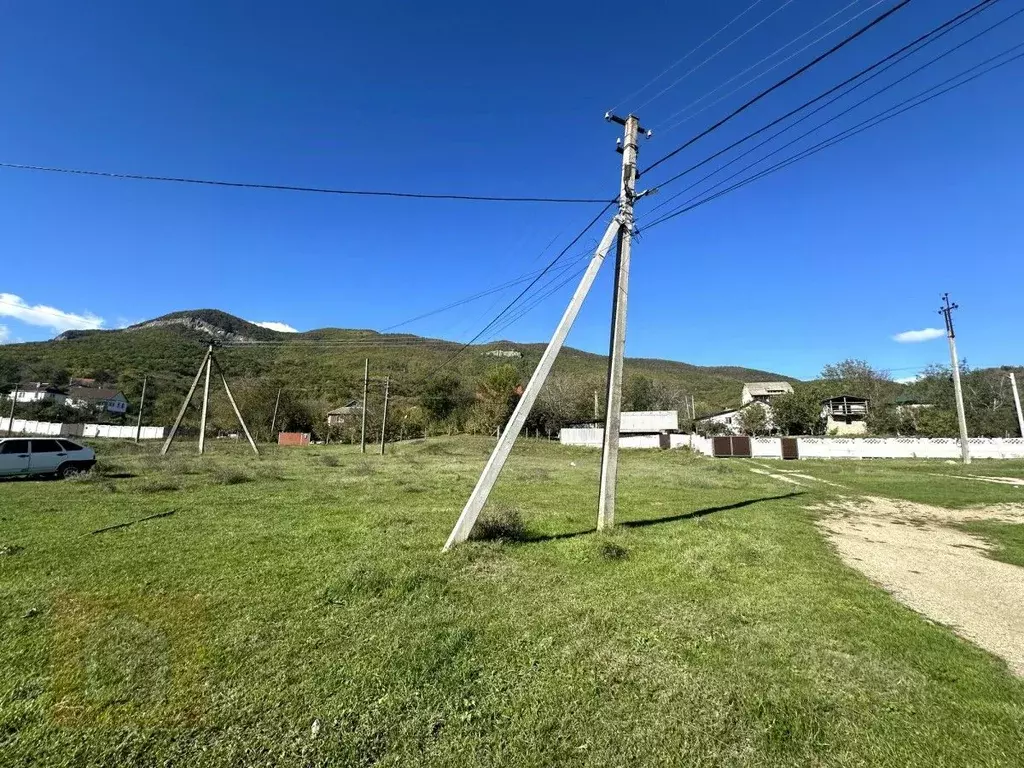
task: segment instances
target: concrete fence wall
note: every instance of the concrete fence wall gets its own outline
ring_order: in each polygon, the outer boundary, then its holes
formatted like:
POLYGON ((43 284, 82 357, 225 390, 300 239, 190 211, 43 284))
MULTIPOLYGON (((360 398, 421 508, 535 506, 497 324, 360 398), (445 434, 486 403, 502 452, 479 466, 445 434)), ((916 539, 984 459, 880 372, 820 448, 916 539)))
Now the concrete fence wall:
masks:
MULTIPOLYGON (((600 448, 602 446, 604 430, 597 428, 565 428, 560 431, 559 437, 561 444, 565 445, 600 448)), ((620 448, 635 448, 658 449, 660 445, 659 435, 620 435, 620 448)))
MULTIPOLYGON (((847 458, 856 459, 879 458, 917 458, 960 459, 960 441, 955 438, 839 438, 797 437, 799 457, 803 459, 820 458, 847 458)), ((971 438, 968 442, 972 457, 1002 459, 1024 458, 1024 438, 971 438)), ((780 438, 751 438, 752 453, 755 458, 782 459, 780 438)), ((694 436, 691 444, 689 435, 679 435, 679 445, 690 445, 692 450, 712 456, 712 443, 710 439, 694 436)), ((674 439, 672 447, 678 447, 674 439)))
MULTIPOLYGON (((14 419, 12 434, 98 438, 134 439, 137 427, 131 426, 88 424, 67 424, 18 419, 14 419)), ((166 427, 142 426, 139 439, 163 439, 166 427)), ((0 418, 0 437, 7 436, 8 432, 9 418, 0 418)))

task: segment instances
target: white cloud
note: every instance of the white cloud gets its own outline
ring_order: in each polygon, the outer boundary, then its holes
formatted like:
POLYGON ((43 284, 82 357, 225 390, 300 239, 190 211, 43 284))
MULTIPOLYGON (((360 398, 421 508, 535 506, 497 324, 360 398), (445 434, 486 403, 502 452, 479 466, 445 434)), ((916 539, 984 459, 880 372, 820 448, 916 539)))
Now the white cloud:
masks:
POLYGON ((917 374, 917 375, 894 379, 895 382, 901 384, 910 384, 916 382, 922 378, 922 374, 917 374))
POLYGON ((70 313, 45 305, 29 305, 19 296, 7 293, 0 293, 0 316, 11 317, 27 324, 51 328, 59 332, 75 329, 97 329, 102 327, 104 322, 102 318, 90 313, 80 314, 70 313))
POLYGON ((6 342, 9 337, 9 329, 4 325, 0 325, 0 343, 6 342))
POLYGON ((255 325, 268 329, 284 333, 298 333, 299 330, 285 323, 272 321, 264 321, 262 322, 254 322, 255 325))
POLYGON ((906 331, 893 336, 893 340, 900 343, 917 343, 932 340, 944 336, 946 332, 941 329, 935 328, 924 328, 926 329, 906 331))

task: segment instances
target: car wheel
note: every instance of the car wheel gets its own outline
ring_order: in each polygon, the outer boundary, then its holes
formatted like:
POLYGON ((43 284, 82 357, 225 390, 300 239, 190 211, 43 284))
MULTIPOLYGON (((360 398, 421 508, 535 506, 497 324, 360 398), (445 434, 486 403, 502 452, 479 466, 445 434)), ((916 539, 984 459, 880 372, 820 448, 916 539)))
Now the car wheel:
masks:
POLYGON ((72 465, 64 465, 58 469, 57 476, 61 479, 67 479, 84 474, 83 470, 76 466, 72 465))

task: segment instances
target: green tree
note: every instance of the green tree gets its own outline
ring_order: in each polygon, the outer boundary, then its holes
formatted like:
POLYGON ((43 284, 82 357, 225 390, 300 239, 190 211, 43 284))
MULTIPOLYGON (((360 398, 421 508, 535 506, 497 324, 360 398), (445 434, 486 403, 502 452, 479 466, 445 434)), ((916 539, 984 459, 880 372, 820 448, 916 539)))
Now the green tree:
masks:
POLYGON ((792 393, 787 393, 773 398, 771 404, 772 420, 778 429, 785 435, 818 435, 823 433, 823 422, 819 399, 811 388, 799 387, 792 393))
POLYGON ((654 410, 658 404, 659 395, 656 384, 649 376, 637 374, 629 377, 623 389, 623 410, 638 411, 645 411, 654 410))
POLYGON ((754 403, 741 410, 738 417, 740 429, 745 435, 756 436, 767 434, 769 423, 768 413, 765 407, 759 403, 754 403))
POLYGON ((507 364, 491 369, 480 383, 474 421, 476 431, 490 432, 503 426, 511 415, 521 394, 520 374, 513 365, 507 364))
POLYGON ((458 378, 451 375, 443 375, 427 382, 424 386, 419 399, 421 408, 429 420, 441 423, 450 417, 457 411, 466 407, 471 400, 458 378))

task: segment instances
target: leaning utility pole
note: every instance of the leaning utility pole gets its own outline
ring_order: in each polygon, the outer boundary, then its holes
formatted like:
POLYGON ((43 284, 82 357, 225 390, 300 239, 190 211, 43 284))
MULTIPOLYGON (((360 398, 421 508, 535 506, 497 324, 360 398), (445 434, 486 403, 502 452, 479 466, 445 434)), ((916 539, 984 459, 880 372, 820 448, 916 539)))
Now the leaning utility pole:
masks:
POLYGON ((143 385, 138 414, 135 438, 134 442, 138 444, 140 440, 141 430, 141 425, 143 414, 148 377, 144 377, 144 381, 143 385))
POLYGON ((385 442, 387 422, 388 409, 390 376, 385 376, 385 382, 383 408, 380 445, 380 455, 383 456, 385 452, 385 442))
POLYGON ((598 525, 599 531, 614 526, 614 522, 621 414, 622 387, 632 232, 634 225, 633 207, 636 196, 635 185, 637 173, 637 162, 639 122, 635 116, 631 115, 624 120, 613 116, 612 120, 624 126, 624 138, 620 150, 622 154, 622 171, 619 199, 619 225, 616 258, 616 270, 614 280, 605 422, 601 459, 598 525))
POLYGON ((954 327, 952 317, 952 311, 958 309, 958 305, 949 301, 949 294, 945 293, 943 297, 944 304, 938 312, 944 316, 950 352, 960 436, 962 461, 965 465, 971 463, 968 441, 968 436, 963 399, 959 363, 956 348, 954 327))
POLYGON ((282 389, 283 388, 279 388, 277 395, 273 412, 272 421, 270 429, 270 438, 271 442, 276 442, 273 436, 275 430, 282 389))
POLYGON ((1021 437, 1024 437, 1024 412, 1022 412, 1022 407, 1015 376, 1015 373, 1011 371, 1009 374, 1016 412, 1021 437))
MULTIPOLYGON (((620 191, 626 187, 631 191, 630 197, 619 199, 620 209, 609 224, 596 249, 571 299, 512 414, 501 433, 474 489, 444 546, 445 551, 468 538, 508 457, 547 378, 573 324, 614 240, 620 238, 619 271, 625 271, 628 279, 628 239, 623 243, 620 233, 626 227, 631 237, 633 225, 632 214, 633 204, 637 196, 631 193, 635 187, 636 135, 640 130, 633 115, 626 119, 616 117, 608 113, 605 118, 626 126, 626 140, 623 148, 623 175, 620 191), (627 172, 627 161, 632 158, 632 170, 627 172), (625 261, 620 254, 624 252, 621 245, 625 244, 625 261), (627 146, 631 143, 635 146, 631 149, 627 146), (631 130, 633 141, 629 141, 631 130)), ((625 319, 624 304, 619 306, 617 297, 616 304, 622 310, 613 320, 613 328, 621 318, 618 334, 613 331, 613 347, 617 338, 624 344, 625 319)), ((616 297, 620 289, 625 289, 621 276, 616 277, 616 297)), ((607 476, 613 484, 614 476, 602 471, 602 490, 607 476)), ((608 412, 613 408, 610 402, 605 405, 608 412)), ((621 377, 621 362, 616 366, 621 377)))
POLYGON ((19 393, 19 389, 16 384, 11 395, 11 404, 9 414, 9 419, 7 433, 8 437, 13 434, 13 430, 15 407, 19 393))
POLYGON ((366 448, 366 415, 367 407, 368 385, 369 380, 368 371, 368 359, 366 359, 364 369, 364 381, 362 403, 361 446, 361 452, 365 454, 366 448))

